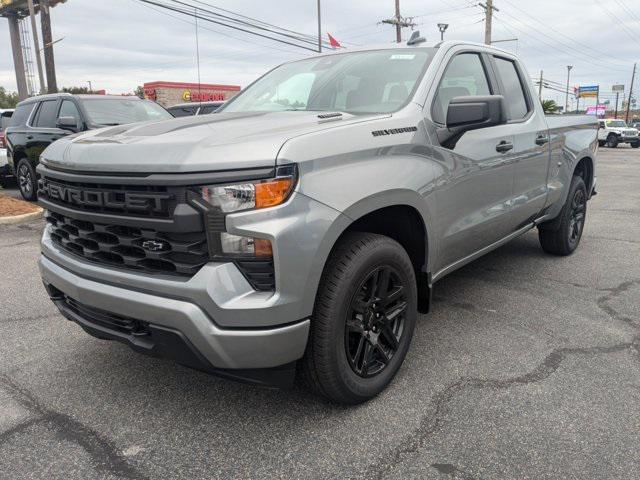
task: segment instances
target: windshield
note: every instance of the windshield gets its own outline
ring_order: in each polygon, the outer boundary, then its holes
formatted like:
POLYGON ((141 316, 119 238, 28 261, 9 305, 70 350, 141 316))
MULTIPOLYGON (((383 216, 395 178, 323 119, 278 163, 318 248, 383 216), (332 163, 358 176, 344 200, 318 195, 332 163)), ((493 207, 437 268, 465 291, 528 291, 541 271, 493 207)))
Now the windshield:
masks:
POLYGON ((133 100, 125 98, 119 99, 83 99, 82 103, 89 119, 92 124, 103 126, 126 124, 144 121, 157 120, 161 120, 173 118, 165 109, 153 102, 146 100, 133 100))
POLYGON ((627 127, 626 123, 622 120, 609 120, 605 122, 608 127, 621 128, 627 127))
POLYGON ((285 64, 269 72, 224 106, 220 111, 231 112, 305 110, 310 111, 345 111, 351 113, 386 113, 396 111, 407 102, 433 54, 433 49, 396 49, 339 54, 320 57, 285 64))

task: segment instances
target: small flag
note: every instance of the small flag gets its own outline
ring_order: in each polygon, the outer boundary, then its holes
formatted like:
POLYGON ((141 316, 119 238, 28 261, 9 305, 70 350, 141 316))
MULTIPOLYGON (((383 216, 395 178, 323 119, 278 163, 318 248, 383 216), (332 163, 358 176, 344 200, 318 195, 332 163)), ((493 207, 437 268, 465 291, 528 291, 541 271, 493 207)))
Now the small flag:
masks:
POLYGON ((329 39, 330 45, 333 48, 341 48, 341 46, 340 44, 331 34, 327 33, 329 39))

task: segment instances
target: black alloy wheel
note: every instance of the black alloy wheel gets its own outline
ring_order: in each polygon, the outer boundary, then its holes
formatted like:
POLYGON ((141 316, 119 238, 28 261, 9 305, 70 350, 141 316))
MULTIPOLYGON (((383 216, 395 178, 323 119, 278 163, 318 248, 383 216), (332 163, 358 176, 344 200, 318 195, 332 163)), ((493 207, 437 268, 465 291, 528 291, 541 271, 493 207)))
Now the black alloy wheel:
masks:
POLYGON ((584 189, 577 189, 574 194, 571 205, 571 209, 568 232, 569 237, 568 239, 571 246, 576 246, 581 237, 584 228, 586 209, 586 197, 584 189))
POLYGON ((370 273, 360 285, 352 300, 346 321, 345 336, 345 346, 348 362, 354 372, 359 376, 365 378, 373 377, 383 371, 397 352, 404 331, 405 319, 408 306, 405 289, 397 272, 388 264, 377 268, 370 273))

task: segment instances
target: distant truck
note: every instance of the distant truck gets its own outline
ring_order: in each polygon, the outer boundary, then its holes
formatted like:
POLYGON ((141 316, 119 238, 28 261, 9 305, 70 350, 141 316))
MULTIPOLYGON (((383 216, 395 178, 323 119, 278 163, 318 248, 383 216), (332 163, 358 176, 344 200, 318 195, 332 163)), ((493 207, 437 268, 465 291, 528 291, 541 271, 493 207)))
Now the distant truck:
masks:
POLYGON ((168 358, 197 369, 261 384, 289 385, 297 372, 310 388, 335 402, 354 404, 374 397, 390 383, 407 355, 419 312, 428 312, 433 284, 464 265, 535 228, 544 252, 569 256, 579 245, 596 182, 597 121, 592 116, 545 116, 525 68, 514 54, 484 45, 449 40, 428 48, 413 38, 408 45, 334 52, 284 64, 263 76, 227 103, 219 113, 103 129, 60 140, 45 150, 40 167, 40 203, 49 212, 41 246, 40 269, 48 294, 64 316, 98 338, 120 341, 140 352, 168 358))
POLYGON ((640 147, 640 141, 638 128, 628 127, 625 121, 620 119, 602 119, 598 121, 598 142, 600 146, 606 146, 610 148, 616 148, 620 143, 628 143, 632 148, 636 148, 640 147))
POLYGON ((7 158, 9 166, 17 178, 19 189, 23 198, 30 201, 37 200, 37 181, 35 169, 39 161, 40 154, 52 143, 68 135, 107 126, 112 126, 151 120, 162 120, 173 118, 165 109, 156 103, 133 96, 83 95, 73 95, 67 92, 33 97, 18 103, 10 125, 5 132, 5 141, 7 148, 7 158))

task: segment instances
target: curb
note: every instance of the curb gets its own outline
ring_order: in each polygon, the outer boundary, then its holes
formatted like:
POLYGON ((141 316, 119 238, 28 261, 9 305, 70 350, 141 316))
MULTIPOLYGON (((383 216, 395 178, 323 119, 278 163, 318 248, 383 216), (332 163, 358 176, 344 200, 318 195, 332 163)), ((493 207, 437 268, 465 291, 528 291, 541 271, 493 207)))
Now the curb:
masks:
POLYGON ((19 215, 8 217, 0 217, 0 225, 8 225, 17 224, 29 221, 43 216, 43 209, 39 207, 39 210, 35 212, 19 215))

